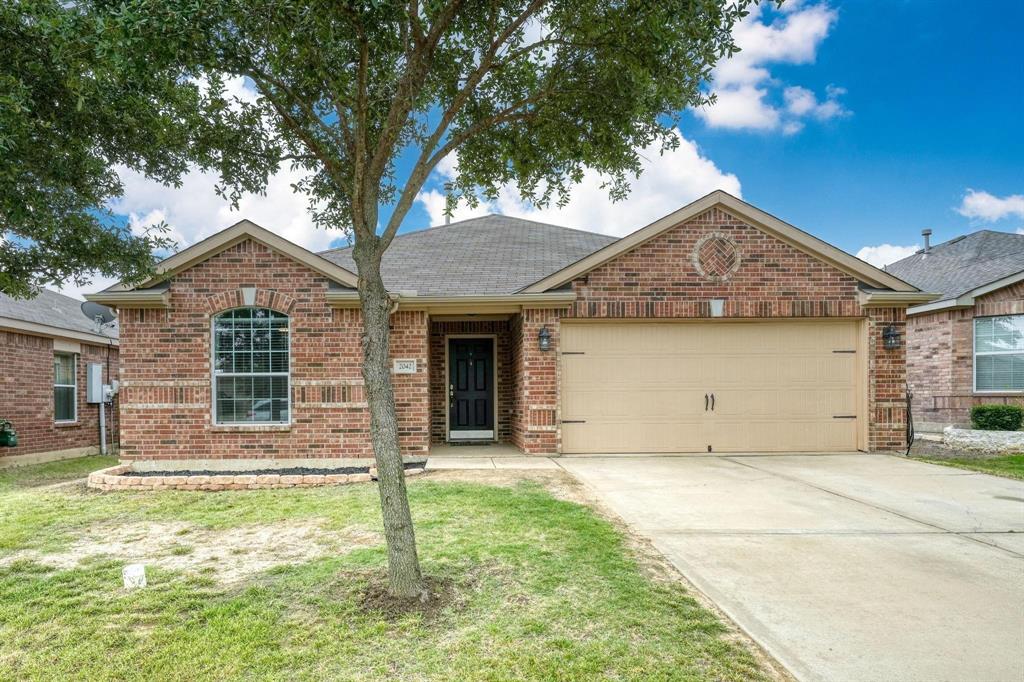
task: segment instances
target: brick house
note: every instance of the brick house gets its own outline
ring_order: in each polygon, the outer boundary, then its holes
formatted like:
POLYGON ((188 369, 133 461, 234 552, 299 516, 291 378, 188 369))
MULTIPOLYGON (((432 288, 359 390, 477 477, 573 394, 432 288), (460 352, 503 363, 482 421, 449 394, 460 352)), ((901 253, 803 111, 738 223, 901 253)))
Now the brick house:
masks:
MULTIPOLYGON (((906 306, 931 299, 927 294, 723 192, 715 192, 621 239, 501 216, 490 216, 398 236, 383 259, 383 276, 395 302, 390 333, 402 454, 420 458, 442 443, 508 442, 528 454, 591 452, 885 451, 901 449, 905 440, 905 359, 903 346, 886 348, 885 333, 903 335, 906 306)), ((325 460, 372 458, 360 361, 361 316, 350 249, 312 253, 244 220, 160 263, 158 277, 138 287, 115 286, 87 298, 119 308, 121 351, 121 459, 149 469, 323 466, 325 460)))
MULTIPOLYGON (((105 383, 118 375, 118 337, 116 325, 100 327, 85 317, 80 308, 81 301, 44 289, 35 298, 18 301, 0 293, 0 419, 10 421, 18 434, 18 446, 0 448, 0 466, 48 461, 96 453, 99 448, 99 406, 86 400, 86 372, 89 364, 101 364, 105 383)), ((107 443, 117 444, 117 410, 107 406, 107 443)))
POLYGON ((922 430, 937 431, 948 425, 969 425, 971 407, 982 403, 1024 404, 1024 235, 982 230, 932 247, 926 243, 926 248, 911 256, 886 267, 887 271, 926 290, 940 294, 938 300, 908 307, 907 368, 912 391, 915 424, 922 430))

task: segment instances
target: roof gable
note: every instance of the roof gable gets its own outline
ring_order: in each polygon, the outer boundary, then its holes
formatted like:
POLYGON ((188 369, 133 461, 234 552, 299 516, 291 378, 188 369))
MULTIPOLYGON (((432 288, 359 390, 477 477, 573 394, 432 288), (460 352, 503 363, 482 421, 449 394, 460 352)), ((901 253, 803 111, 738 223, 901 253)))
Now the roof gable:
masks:
POLYGON ((96 294, 86 295, 88 300, 114 305, 149 304, 160 305, 160 296, 166 294, 166 280, 178 273, 196 265, 247 239, 252 239, 306 266, 330 280, 347 287, 356 287, 359 279, 355 273, 247 220, 242 220, 230 227, 192 245, 160 262, 156 267, 156 274, 148 281, 132 286, 117 284, 96 294))
POLYGON ((723 191, 717 190, 702 198, 597 251, 574 263, 522 289, 522 293, 538 293, 555 289, 615 258, 644 244, 671 229, 715 207, 722 209, 754 227, 846 273, 871 286, 895 291, 910 292, 918 291, 914 286, 843 251, 723 191))

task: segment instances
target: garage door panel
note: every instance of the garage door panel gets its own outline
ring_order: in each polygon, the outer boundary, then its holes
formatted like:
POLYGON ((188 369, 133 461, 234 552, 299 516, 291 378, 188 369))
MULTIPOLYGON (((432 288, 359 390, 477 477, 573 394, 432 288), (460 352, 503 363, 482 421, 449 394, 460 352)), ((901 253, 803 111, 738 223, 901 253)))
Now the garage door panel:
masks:
POLYGON ((563 399, 562 418, 567 420, 600 418, 631 423, 635 420, 655 421, 691 418, 695 419, 704 413, 703 395, 694 393, 681 398, 677 392, 665 390, 655 390, 639 393, 632 389, 605 388, 598 390, 575 390, 563 399))
POLYGON ((710 444, 716 452, 856 450, 857 419, 835 419, 857 414, 856 371, 857 324, 853 322, 762 322, 751 323, 563 324, 562 389, 562 419, 577 423, 563 424, 562 436, 564 452, 666 452, 705 451, 710 444), (715 411, 705 410, 704 396, 714 393, 715 411))

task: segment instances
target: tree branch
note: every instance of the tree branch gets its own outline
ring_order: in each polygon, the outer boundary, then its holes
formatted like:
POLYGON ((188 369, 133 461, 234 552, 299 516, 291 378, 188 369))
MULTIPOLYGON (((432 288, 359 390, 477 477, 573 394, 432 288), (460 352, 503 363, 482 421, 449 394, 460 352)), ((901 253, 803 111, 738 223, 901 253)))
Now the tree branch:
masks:
POLYGON ((380 239, 382 249, 388 248, 414 199, 421 189, 426 179, 439 162, 460 145, 489 128, 517 119, 524 120, 535 115, 535 111, 523 109, 538 103, 553 93, 554 89, 550 88, 542 92, 520 100, 507 107, 486 119, 479 121, 465 130, 449 139, 445 145, 435 153, 431 155, 424 149, 400 196, 399 200, 380 239))

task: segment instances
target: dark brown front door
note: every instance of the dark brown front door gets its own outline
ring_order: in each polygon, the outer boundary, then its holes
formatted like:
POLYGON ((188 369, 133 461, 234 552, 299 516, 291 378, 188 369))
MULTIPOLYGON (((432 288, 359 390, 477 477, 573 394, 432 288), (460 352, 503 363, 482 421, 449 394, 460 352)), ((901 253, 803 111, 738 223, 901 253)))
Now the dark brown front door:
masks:
POLYGON ((494 373, 493 340, 489 338, 451 338, 449 344, 449 438, 453 440, 464 439, 494 439, 494 373))

